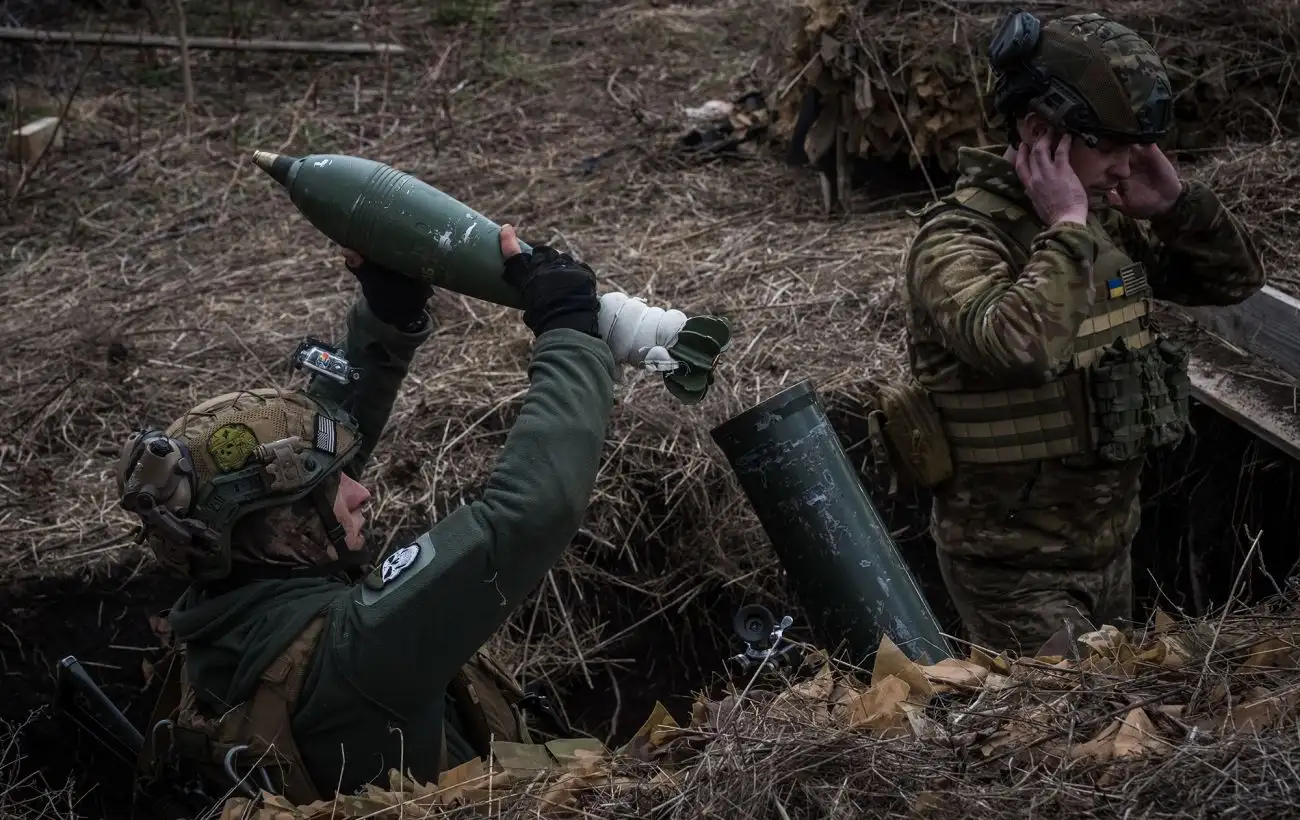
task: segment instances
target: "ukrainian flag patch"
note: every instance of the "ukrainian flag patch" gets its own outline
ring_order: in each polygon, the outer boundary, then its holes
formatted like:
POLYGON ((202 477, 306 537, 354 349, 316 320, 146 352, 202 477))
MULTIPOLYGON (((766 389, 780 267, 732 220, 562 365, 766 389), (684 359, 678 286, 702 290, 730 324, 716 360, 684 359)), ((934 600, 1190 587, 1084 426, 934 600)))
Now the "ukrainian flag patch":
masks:
POLYGON ((1108 280, 1106 284, 1109 298, 1113 299, 1125 296, 1126 291, 1124 282, 1122 278, 1113 278, 1108 280))

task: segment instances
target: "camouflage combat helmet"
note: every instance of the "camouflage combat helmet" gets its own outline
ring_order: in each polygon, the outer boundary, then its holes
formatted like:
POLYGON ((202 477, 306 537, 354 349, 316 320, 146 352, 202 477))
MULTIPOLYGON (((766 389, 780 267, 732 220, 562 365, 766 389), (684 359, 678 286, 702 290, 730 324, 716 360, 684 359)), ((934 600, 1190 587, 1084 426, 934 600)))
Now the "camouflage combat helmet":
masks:
POLYGON ((1127 143, 1152 143, 1166 135, 1172 120, 1172 94, 1168 75, 1158 54, 1137 32, 1095 13, 1068 15, 1044 24, 1031 14, 1017 9, 1007 18, 994 37, 989 50, 990 63, 999 76, 996 92, 997 109, 1007 111, 1018 101, 1028 101, 1029 108, 1095 147, 1101 137, 1127 143))
POLYGON ((302 391, 265 388, 224 394, 192 408, 164 430, 135 431, 123 445, 116 471, 121 506, 143 519, 143 534, 162 565, 196 582, 225 579, 232 571, 232 533, 237 522, 255 511, 287 505, 312 496, 334 554, 345 556, 344 531, 332 512, 340 469, 361 444, 356 423, 349 413, 302 391))

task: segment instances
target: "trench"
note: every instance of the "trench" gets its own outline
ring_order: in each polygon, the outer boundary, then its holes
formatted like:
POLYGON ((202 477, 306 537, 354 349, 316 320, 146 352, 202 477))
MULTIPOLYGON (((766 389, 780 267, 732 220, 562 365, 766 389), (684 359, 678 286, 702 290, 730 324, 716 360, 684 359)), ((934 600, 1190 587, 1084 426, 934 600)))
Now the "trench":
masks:
MULTIPOLYGON (((53 717, 50 706, 58 660, 75 655, 137 728, 146 726, 157 690, 146 684, 145 666, 161 655, 147 619, 170 605, 183 589, 181 583, 156 570, 122 565, 95 576, 80 575, 24 582, 0 589, 0 672, 4 680, 0 719, 20 732, 0 774, 0 792, 10 802, 69 787, 78 817, 111 819, 156 817, 149 807, 132 803, 131 771, 90 739, 53 717)), ((1294 505, 1300 464, 1210 409, 1193 402, 1194 431, 1177 449, 1150 457, 1144 475, 1142 525, 1132 548, 1136 617, 1147 618, 1157 609, 1188 616, 1201 616, 1226 602, 1233 592, 1248 603, 1282 590, 1296 563, 1295 535, 1300 529, 1300 505, 1294 505)), ((684 722, 697 691, 716 694, 733 675, 724 660, 741 648, 731 633, 731 618, 740 605, 757 602, 796 619, 795 637, 816 640, 801 629, 806 620, 794 593, 780 582, 774 596, 754 597, 720 580, 700 589, 689 601, 636 628, 652 602, 622 587, 580 590, 582 596, 600 595, 611 613, 608 634, 631 630, 614 653, 635 662, 601 668, 589 688, 579 668, 549 682, 563 699, 564 712, 577 729, 616 745, 630 738, 658 701, 684 722)), ((824 407, 943 629, 961 635, 959 620, 947 596, 927 530, 929 498, 923 491, 891 498, 868 471, 867 425, 862 405, 848 395, 822 395, 824 407)), ((898 164, 856 185, 867 210, 898 207, 900 200, 927 195, 921 173, 898 164)), ((662 561, 668 547, 701 524, 672 514, 655 483, 646 482, 647 511, 657 520, 673 519, 648 542, 633 545, 639 561, 662 561)), ((435 502, 434 517, 456 504, 459 492, 435 502)), ((579 592, 565 590, 568 605, 580 605, 579 592)), ((952 181, 935 173, 938 186, 952 181)))
MULTIPOLYGON (((5 680, 0 716, 10 727, 25 723, 16 742, 21 759, 6 779, 18 785, 9 797, 73 784, 77 815, 94 818, 152 817, 146 807, 132 805, 129 770, 88 739, 51 716, 55 664, 66 655, 75 655, 137 726, 145 726, 155 692, 145 685, 144 663, 158 659, 148 617, 169 605, 181 590, 180 583, 157 572, 124 566, 94 578, 69 577, 16 584, 0 592, 0 668, 5 680)), ((1235 583, 1238 597, 1251 602, 1281 590, 1294 567, 1299 511, 1293 502, 1300 465, 1204 406, 1193 406, 1194 433, 1179 448, 1150 458, 1145 474, 1143 523, 1133 549, 1137 614, 1150 615, 1156 607, 1193 617, 1225 603, 1235 583)), ((697 595, 688 605, 634 631, 618 654, 644 660, 614 673, 614 686, 588 690, 579 671, 555 683, 573 697, 566 711, 575 727, 618 744, 633 734, 658 699, 680 720, 687 720, 693 692, 718 688, 730 639, 730 618, 745 597, 720 586, 697 595)), ((925 525, 929 500, 922 495, 891 499, 877 486, 865 481, 937 616, 954 633, 959 625, 944 592, 925 525)), ((864 464, 866 420, 850 400, 835 395, 824 397, 827 410, 855 464, 864 464)), ((642 603, 629 598, 620 619, 611 629, 623 629, 644 615, 642 603)))

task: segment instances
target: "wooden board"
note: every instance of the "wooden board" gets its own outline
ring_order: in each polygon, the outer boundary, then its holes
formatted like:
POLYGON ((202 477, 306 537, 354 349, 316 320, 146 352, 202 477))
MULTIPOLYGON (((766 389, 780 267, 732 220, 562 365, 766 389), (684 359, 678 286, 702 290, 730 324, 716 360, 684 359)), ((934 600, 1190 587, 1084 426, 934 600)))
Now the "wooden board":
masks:
POLYGON ((1268 285, 1240 305, 1221 307, 1182 307, 1177 308, 1202 327, 1232 344, 1278 367, 1293 377, 1300 378, 1300 301, 1268 285))
POLYGON ((1236 370, 1201 359, 1193 359, 1189 366, 1193 398, 1204 404, 1292 458, 1300 460, 1300 400, 1295 387, 1245 375, 1236 370))

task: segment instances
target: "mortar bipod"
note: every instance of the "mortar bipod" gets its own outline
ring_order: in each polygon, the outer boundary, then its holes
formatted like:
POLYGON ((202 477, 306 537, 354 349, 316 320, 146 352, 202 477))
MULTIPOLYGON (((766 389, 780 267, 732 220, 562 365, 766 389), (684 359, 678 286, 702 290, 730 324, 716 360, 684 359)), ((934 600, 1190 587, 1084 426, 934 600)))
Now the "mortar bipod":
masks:
POLYGON ((166 728, 170 728, 173 724, 170 719, 164 718, 154 724, 151 730, 151 740, 155 755, 159 745, 158 739, 160 729, 166 728))
POLYGON ((756 666, 769 665, 774 667, 786 664, 795 665, 800 654, 796 645, 788 642, 778 649, 783 640, 785 631, 793 624, 793 618, 788 615, 783 616, 779 624, 768 609, 761 605, 753 604, 739 608, 733 619, 733 631, 746 647, 743 652, 728 659, 747 672, 756 666))
MULTIPOLYGON (((232 747, 225 755, 223 763, 224 770, 234 787, 244 793, 251 798, 256 798, 258 793, 242 778, 235 772, 233 762, 235 756, 241 752, 246 750, 250 747, 246 744, 232 747)), ((274 788, 264 766, 259 766, 256 770, 259 774, 266 791, 272 794, 278 794, 278 790, 274 788)))

